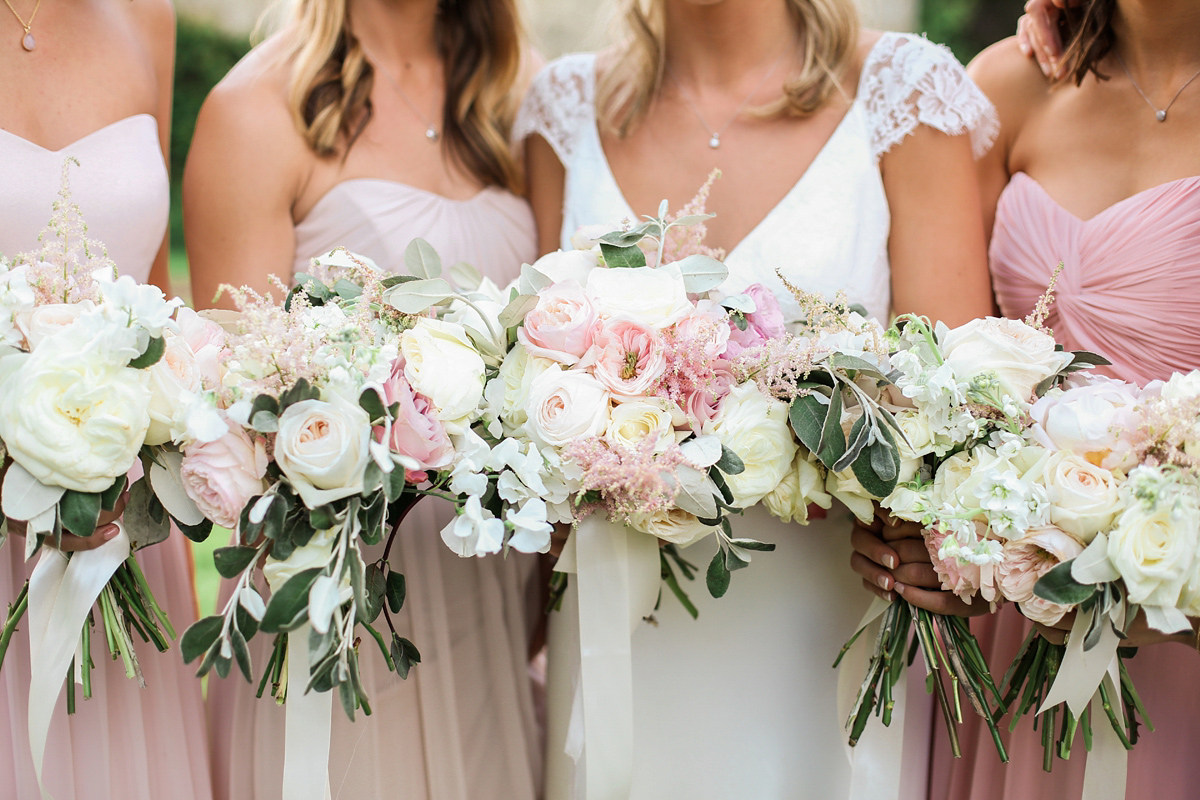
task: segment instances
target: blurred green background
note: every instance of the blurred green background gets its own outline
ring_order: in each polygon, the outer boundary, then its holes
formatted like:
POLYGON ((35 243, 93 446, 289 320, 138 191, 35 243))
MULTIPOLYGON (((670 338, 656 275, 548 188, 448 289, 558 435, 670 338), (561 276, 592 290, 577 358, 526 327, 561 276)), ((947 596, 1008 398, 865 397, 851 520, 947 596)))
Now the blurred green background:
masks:
MULTIPOLYGON (((176 293, 189 298, 180 197, 180 180, 199 108, 210 90, 250 48, 250 35, 220 29, 207 20, 228 21, 218 0, 178 0, 179 12, 174 106, 170 162, 173 179, 171 216, 172 282, 176 293)), ((950 47, 964 64, 986 46, 1013 33, 1024 0, 927 0, 906 5, 902 0, 861 0, 867 25, 904 25, 950 47)), ((598 21, 594 0, 526 0, 526 20, 534 43, 546 57, 592 47, 602 39, 602 25, 598 22, 580 25, 577 6, 582 5, 598 21)), ((217 529, 206 543, 194 548, 201 613, 208 614, 214 609, 218 578, 212 564, 211 550, 228 542, 228 533, 217 529)), ((254 14, 247 14, 244 5, 262 0, 237 0, 242 29, 254 14)))

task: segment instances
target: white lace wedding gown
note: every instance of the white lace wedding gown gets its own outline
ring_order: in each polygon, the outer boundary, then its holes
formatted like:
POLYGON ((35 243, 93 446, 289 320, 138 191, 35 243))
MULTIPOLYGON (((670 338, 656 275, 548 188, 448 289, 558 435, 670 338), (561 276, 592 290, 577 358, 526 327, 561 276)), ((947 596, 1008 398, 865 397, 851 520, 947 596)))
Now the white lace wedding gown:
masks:
MULTIPOLYGON (((849 568, 849 513, 836 506, 827 519, 803 527, 781 523, 757 508, 735 521, 735 532, 777 544, 776 552, 756 554, 752 567, 736 574, 728 594, 719 601, 708 596, 702 575, 716 545, 712 536, 683 552, 702 569, 700 580, 686 588, 701 613, 694 621, 667 592, 653 626, 644 623, 633 637, 634 723, 633 797, 637 800, 771 800, 789 798, 830 800, 848 796, 851 772, 837 709, 837 674, 830 666, 871 600, 849 568)), ((793 284, 829 295, 842 291, 882 321, 887 319, 890 297, 888 250, 890 211, 879 169, 879 158, 924 123, 952 135, 971 134, 978 155, 986 150, 998 127, 990 105, 948 50, 918 37, 885 33, 866 59, 855 102, 803 177, 727 258, 730 292, 758 282, 775 290, 786 317, 796 321, 801 311, 774 272, 778 267, 793 284)), ((516 140, 536 132, 550 143, 566 170, 562 247, 578 227, 639 218, 623 197, 602 150, 594 108, 595 60, 593 55, 571 55, 551 63, 537 76, 517 121, 516 140)), ((547 787, 548 800, 583 797, 581 770, 564 752, 579 658, 578 631, 570 593, 565 610, 551 621, 547 787)), ((924 705, 907 713, 904 798, 924 798, 931 707, 924 705)))

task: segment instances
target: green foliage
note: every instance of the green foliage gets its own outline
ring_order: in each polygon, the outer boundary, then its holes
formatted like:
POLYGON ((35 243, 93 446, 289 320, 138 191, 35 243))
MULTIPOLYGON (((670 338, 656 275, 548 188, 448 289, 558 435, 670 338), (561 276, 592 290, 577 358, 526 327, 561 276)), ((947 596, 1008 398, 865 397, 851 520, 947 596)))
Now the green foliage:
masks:
POLYGON ((1017 20, 1022 12, 1023 0, 922 0, 919 27, 931 40, 948 45, 962 62, 966 63, 982 50, 993 43, 1014 34, 1017 20))
POLYGON ((182 249, 183 241, 182 209, 180 188, 184 166, 200 107, 212 88, 250 49, 249 40, 224 33, 206 24, 190 20, 180 15, 177 26, 176 57, 170 155, 170 166, 172 182, 170 228, 173 247, 182 249))

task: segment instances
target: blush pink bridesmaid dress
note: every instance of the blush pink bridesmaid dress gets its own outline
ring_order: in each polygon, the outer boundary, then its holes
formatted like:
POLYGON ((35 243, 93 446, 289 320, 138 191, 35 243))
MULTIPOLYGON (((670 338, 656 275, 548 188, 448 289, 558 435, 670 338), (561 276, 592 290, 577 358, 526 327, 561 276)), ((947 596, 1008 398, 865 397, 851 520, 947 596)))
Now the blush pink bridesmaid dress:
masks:
MULTIPOLYGON (((999 203, 990 254, 995 291, 1004 317, 1022 318, 1034 307, 1058 261, 1064 262, 1048 324, 1067 348, 1099 352, 1114 363, 1104 373, 1140 384, 1200 365, 1200 177, 1184 178, 1143 191, 1083 221, 1065 210, 1030 176, 1018 172, 1005 189, 999 203)), ((1128 667, 1156 730, 1147 732, 1130 755, 1126 797, 1132 800, 1194 800, 1200 793, 1200 653, 1177 643, 1142 648, 1128 667)), ((963 729, 963 759, 953 759, 939 729, 933 769, 931 800, 1076 800, 1081 796, 1085 756, 1081 742, 1069 762, 1057 761, 1050 775, 1041 769, 1043 747, 1028 718, 1008 738, 1011 763, 1000 765, 986 729, 972 718, 963 729)), ((1003 675, 1030 627, 1014 606, 972 623, 997 677, 1003 675)))
MULTIPOLYGON (((174 647, 162 654, 138 639, 136 648, 147 689, 126 677, 120 664, 109 661, 103 641, 93 639, 94 676, 93 697, 84 703, 80 693, 75 715, 68 717, 62 695, 50 729, 45 765, 45 785, 56 800, 210 800, 211 795, 208 751, 201 686, 174 647)), ((126 118, 94 132, 60 150, 51 151, 0 129, 0 253, 11 256, 38 248, 38 233, 47 225, 59 190, 64 162, 71 157, 79 162, 70 168, 72 199, 81 207, 92 238, 102 242, 122 273, 145 281, 163 240, 168 219, 168 178, 159 143, 156 119, 146 114, 126 118)), ((27 696, 30 680, 28 632, 20 629, 11 641, 0 678, 0 798, 39 798, 27 733, 27 696)), ((190 545, 177 531, 166 541, 137 554, 157 599, 162 603, 179 635, 197 616, 190 545)), ((0 549, 0 609, 13 600, 37 561, 24 562, 23 542, 17 538, 0 549)))
MULTIPOLYGON (((423 658, 405 681, 388 671, 370 639, 364 642, 360 667, 374 713, 351 723, 334 700, 329 775, 332 798, 408 800, 536 800, 542 791, 541 752, 529 670, 530 635, 541 613, 536 557, 512 552, 508 556, 464 559, 447 549, 438 532, 454 516, 451 504, 427 496, 408 515, 390 555, 392 565, 407 576, 407 601, 395 620, 398 632, 415 642, 423 658)), ((526 201, 498 188, 488 188, 462 202, 390 180, 354 179, 336 184, 295 227, 295 272, 304 272, 310 260, 340 245, 371 258, 382 268, 404 271, 404 251, 414 237, 424 237, 438 252, 446 268, 463 260, 502 287, 518 275, 521 264, 536 259, 533 215, 526 201)), ((213 675, 209 687, 214 786, 216 800, 279 800, 282 783, 285 710, 235 672, 223 680, 213 675)), ((256 671, 263 669, 270 639, 261 635, 250 643, 256 671)), ((381 557, 383 544, 365 550, 368 563, 381 557)), ((231 581, 222 581, 222 604, 231 590, 231 581)))

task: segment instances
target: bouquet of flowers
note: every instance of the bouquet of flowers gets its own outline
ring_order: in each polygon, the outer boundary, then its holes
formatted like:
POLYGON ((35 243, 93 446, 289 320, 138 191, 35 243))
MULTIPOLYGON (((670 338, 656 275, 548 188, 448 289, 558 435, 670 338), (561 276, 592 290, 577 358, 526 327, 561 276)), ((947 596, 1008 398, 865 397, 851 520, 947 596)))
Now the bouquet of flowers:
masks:
MULTIPOLYGON (((166 539, 173 519, 183 530, 202 531, 205 521, 178 486, 179 452, 172 442, 186 432, 203 386, 187 331, 194 315, 156 288, 120 275, 101 244, 88 238, 80 209, 70 201, 66 162, 63 185, 40 250, 0 262, 0 449, 5 467, 2 490, 0 542, 18 523, 24 532, 26 558, 61 542, 64 533, 91 537, 103 512, 124 515, 121 535, 98 550, 69 557, 57 551, 48 552, 33 574, 34 593, 52 603, 70 601, 81 616, 71 638, 80 641, 82 656, 72 669, 88 698, 91 694, 93 604, 98 598, 101 629, 112 657, 122 659, 128 677, 142 679, 132 641, 134 633, 164 651, 176 634, 154 598, 133 552, 166 539)), ((30 607, 29 581, 10 608, 0 643, 0 663, 17 623, 30 607)), ((74 712, 74 677, 68 684, 68 712, 74 712)), ((36 626, 48 623, 40 609, 29 610, 36 626)), ((55 681, 67 672, 68 662, 54 666, 55 681)), ((43 632, 57 643, 63 632, 43 632)))

